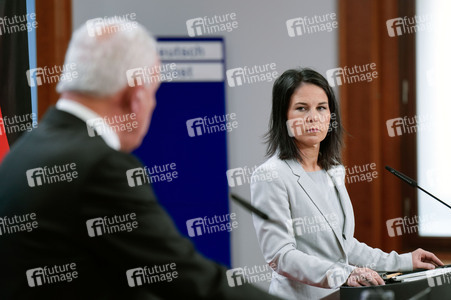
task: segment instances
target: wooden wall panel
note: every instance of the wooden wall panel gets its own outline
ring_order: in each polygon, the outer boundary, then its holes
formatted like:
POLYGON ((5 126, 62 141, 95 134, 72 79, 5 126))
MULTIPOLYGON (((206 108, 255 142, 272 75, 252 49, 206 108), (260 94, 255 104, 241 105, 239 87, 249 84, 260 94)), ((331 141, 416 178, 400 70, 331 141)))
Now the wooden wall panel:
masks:
POLYGON ((397 39, 389 38, 385 21, 398 16, 397 1, 348 0, 339 2, 339 53, 340 66, 364 65, 368 63, 376 63, 378 78, 370 82, 363 82, 340 85, 340 99, 344 125, 349 134, 345 138, 346 147, 344 153, 344 163, 349 168, 356 165, 361 166, 372 163, 376 163, 378 175, 377 179, 370 182, 363 182, 346 184, 354 207, 356 226, 355 237, 360 240, 372 246, 381 248, 386 251, 393 250, 401 250, 401 237, 389 237, 386 225, 388 219, 402 216, 401 183, 383 168, 386 164, 396 168, 401 165, 400 157, 401 151, 399 140, 389 138, 385 123, 389 119, 398 117, 400 108, 398 44, 397 39))
MULTIPOLYGON (((64 64, 64 57, 72 32, 72 17, 71 0, 36 0, 36 19, 38 23, 38 28, 36 32, 37 46, 37 67, 53 67, 54 65, 61 66, 64 64)), ((44 84, 38 87, 38 116, 40 119, 50 105, 54 105, 58 99, 58 95, 55 90, 56 83, 52 84, 44 84)))
MULTIPOLYGON (((381 108, 379 122, 382 144, 380 149, 382 156, 381 167, 388 165, 401 171, 402 147, 401 140, 389 136, 386 125, 387 120, 401 116, 401 83, 399 53, 399 39, 389 37, 386 28, 386 21, 399 16, 397 1, 386 0, 381 2, 379 20, 379 29, 381 36, 379 50, 381 58, 381 76, 380 80, 381 86, 381 92, 380 104, 381 108)), ((382 207, 382 217, 384 229, 382 241, 382 247, 387 251, 392 249, 402 251, 402 239, 406 237, 389 237, 386 228, 385 221, 394 218, 404 216, 403 206, 402 191, 403 183, 397 178, 385 170, 380 171, 384 173, 381 177, 382 183, 382 197, 381 201, 382 207)))

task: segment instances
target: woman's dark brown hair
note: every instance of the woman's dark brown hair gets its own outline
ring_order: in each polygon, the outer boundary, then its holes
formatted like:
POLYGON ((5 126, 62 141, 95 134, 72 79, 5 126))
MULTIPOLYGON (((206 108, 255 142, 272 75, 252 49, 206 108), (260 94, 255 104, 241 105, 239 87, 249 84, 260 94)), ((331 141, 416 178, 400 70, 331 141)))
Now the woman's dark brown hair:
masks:
POLYGON ((314 84, 324 90, 328 98, 328 103, 331 115, 328 133, 326 137, 320 144, 320 153, 318 159, 318 165, 323 169, 328 170, 333 166, 341 164, 341 152, 343 145, 343 127, 342 127, 339 107, 334 93, 327 81, 320 73, 308 68, 291 69, 284 72, 274 83, 272 94, 272 109, 269 130, 265 136, 267 144, 267 155, 272 156, 277 153, 279 158, 284 160, 291 159, 296 159, 302 162, 302 159, 294 138, 289 135, 286 123, 288 110, 293 93, 304 83, 314 84))

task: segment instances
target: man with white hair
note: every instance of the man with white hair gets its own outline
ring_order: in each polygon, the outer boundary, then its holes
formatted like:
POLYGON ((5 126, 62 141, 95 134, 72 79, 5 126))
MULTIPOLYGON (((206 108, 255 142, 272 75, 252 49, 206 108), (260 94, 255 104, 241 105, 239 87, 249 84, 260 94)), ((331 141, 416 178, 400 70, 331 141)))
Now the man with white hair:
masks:
POLYGON ((231 279, 226 276, 226 269, 198 254, 189 240, 179 234, 170 218, 157 202, 149 185, 130 186, 126 176, 144 166, 129 153, 139 146, 149 127, 151 116, 156 104, 155 96, 159 82, 148 77, 129 85, 129 70, 140 68, 158 69, 159 62, 155 41, 143 27, 135 23, 109 22, 92 30, 89 22, 75 31, 66 54, 65 65, 75 66, 76 76, 62 76, 56 89, 62 94, 55 107, 49 109, 37 128, 17 141, 0 166, 0 299, 178 299, 277 299, 249 285, 243 285, 244 278, 235 270, 231 279), (132 130, 117 130, 127 122, 133 122, 132 130))

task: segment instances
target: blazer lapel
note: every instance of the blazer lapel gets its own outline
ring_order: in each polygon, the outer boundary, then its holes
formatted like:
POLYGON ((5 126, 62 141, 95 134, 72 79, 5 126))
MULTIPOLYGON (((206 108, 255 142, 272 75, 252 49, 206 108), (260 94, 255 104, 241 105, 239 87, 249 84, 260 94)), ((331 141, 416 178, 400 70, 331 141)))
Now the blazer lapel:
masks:
POLYGON ((352 238, 353 232, 350 232, 350 228, 354 219, 354 217, 352 205, 345 187, 345 173, 344 168, 340 167, 341 168, 337 168, 329 170, 328 173, 331 177, 337 189, 339 194, 339 198, 345 215, 343 233, 346 239, 352 238))
MULTIPOLYGON (((343 235, 340 228, 335 228, 338 226, 332 226, 332 221, 328 219, 328 213, 330 211, 325 200, 324 195, 305 171, 302 167, 300 163, 294 160, 286 160, 286 162, 292 171, 294 175, 298 177, 298 185, 302 188, 321 214, 324 217, 334 233, 341 246, 343 251, 346 251, 342 242, 343 235)), ((346 211, 343 207, 344 213, 346 216, 346 211)), ((346 225, 346 218, 344 222, 346 225)))

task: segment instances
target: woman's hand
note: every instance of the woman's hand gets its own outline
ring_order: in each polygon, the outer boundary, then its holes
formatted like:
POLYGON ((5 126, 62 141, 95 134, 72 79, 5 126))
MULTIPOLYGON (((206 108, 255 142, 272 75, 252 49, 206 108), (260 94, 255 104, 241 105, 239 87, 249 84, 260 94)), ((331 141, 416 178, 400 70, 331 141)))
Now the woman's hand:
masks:
POLYGON ((346 283, 348 286, 357 287, 364 286, 368 286, 385 285, 385 282, 383 280, 376 271, 372 270, 368 268, 357 268, 353 270, 353 271, 349 276, 346 283))
POLYGON ((412 257, 413 269, 435 269, 436 266, 440 266, 444 265, 442 261, 436 257, 433 253, 426 251, 420 248, 418 248, 418 249, 412 252, 412 257))

